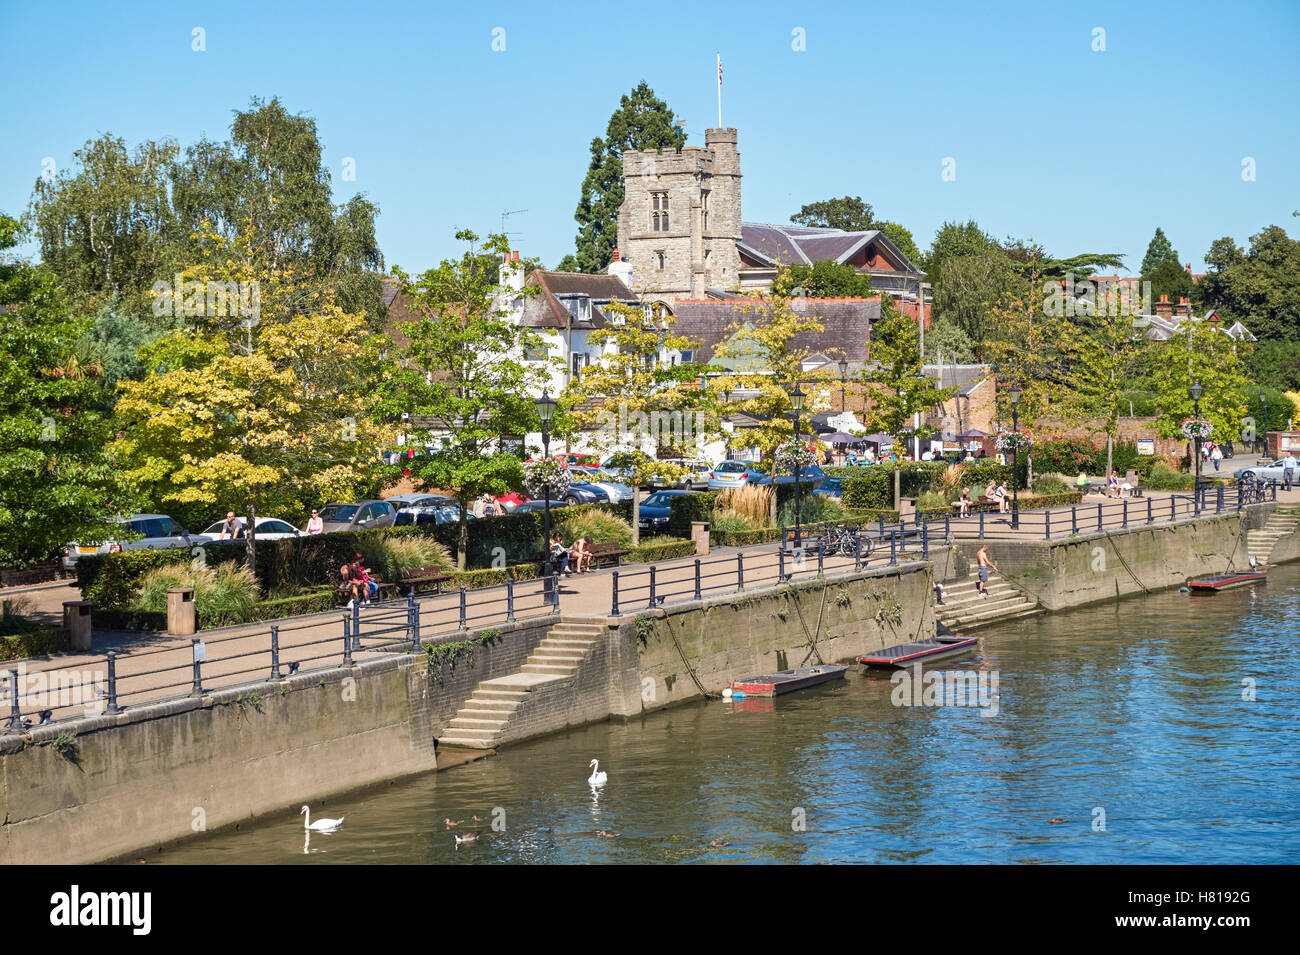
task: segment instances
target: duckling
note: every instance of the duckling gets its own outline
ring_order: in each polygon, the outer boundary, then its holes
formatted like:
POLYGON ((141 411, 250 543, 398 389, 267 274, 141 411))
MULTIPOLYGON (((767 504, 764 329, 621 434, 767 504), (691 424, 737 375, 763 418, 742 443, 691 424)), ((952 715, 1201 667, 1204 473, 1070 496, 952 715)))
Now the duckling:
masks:
POLYGON ((603 830, 597 830, 597 835, 607 838, 611 838, 618 837, 621 833, 603 830))

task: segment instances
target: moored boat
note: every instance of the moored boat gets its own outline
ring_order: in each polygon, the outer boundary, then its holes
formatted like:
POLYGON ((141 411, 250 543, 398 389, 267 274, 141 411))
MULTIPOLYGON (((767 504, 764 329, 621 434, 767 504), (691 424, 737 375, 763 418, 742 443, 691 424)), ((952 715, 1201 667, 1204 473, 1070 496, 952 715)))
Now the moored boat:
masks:
POLYGON ((1267 573, 1260 571, 1247 571, 1240 573, 1210 575, 1189 580, 1187 585, 1190 592, 1205 594, 1267 580, 1267 573))
POLYGON ((975 650, 978 644, 978 637, 966 637, 953 631, 941 622, 937 622, 935 637, 893 646, 858 657, 858 663, 867 668, 902 668, 917 662, 965 655, 975 650))
POLYGON ((797 668, 731 681, 730 690, 737 695, 770 697, 817 685, 843 677, 849 667, 842 665, 825 664, 814 666, 797 668))

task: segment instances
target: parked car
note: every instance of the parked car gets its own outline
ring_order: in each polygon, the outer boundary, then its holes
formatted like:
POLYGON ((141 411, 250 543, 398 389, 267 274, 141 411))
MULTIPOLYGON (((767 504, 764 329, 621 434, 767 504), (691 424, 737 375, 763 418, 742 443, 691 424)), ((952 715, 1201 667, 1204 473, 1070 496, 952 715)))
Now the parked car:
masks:
POLYGON ((190 532, 168 515, 158 514, 136 514, 126 518, 116 517, 106 522, 117 527, 112 537, 100 544, 84 545, 73 542, 65 546, 62 563, 65 570, 73 571, 81 554, 103 554, 120 552, 126 550, 156 549, 198 546, 208 542, 207 538, 190 532))
POLYGON ((591 484, 577 482, 570 485, 563 495, 563 499, 572 504, 587 504, 604 502, 608 500, 605 491, 591 484))
POLYGON ((651 487, 662 487, 671 486, 685 489, 696 488, 702 489, 708 486, 711 468, 706 462, 695 459, 675 458, 660 459, 665 463, 680 467, 690 468, 690 472, 677 481, 669 481, 661 479, 652 479, 651 487))
MULTIPOLYGON (((818 465, 811 465, 800 469, 799 482, 802 487, 815 489, 827 476, 818 465)), ((756 485, 767 485, 773 483, 773 476, 762 472, 759 476, 750 478, 750 483, 756 485)), ((776 476, 775 481, 776 485, 793 485, 796 477, 791 473, 776 476)))
POLYGON ((660 534, 667 530, 670 514, 671 499, 695 493, 691 490, 660 490, 650 495, 639 506, 639 528, 642 534, 660 534))
POLYGON ((384 499, 398 509, 394 521, 394 526, 402 526, 435 522, 438 509, 455 504, 454 499, 441 495, 417 494, 402 494, 384 499))
MULTIPOLYGON (((531 500, 519 505, 513 513, 519 513, 542 512, 545 508, 545 502, 542 500, 531 500)), ((549 507, 553 510, 560 507, 570 506, 570 502, 563 500, 552 500, 549 507)))
POLYGON ((707 486, 709 490, 725 490, 743 487, 750 481, 752 476, 762 473, 757 470, 754 462, 728 460, 721 462, 710 469, 707 486))
POLYGON ((511 492, 494 498, 500 508, 504 509, 504 513, 513 513, 519 505, 527 501, 529 499, 520 492, 511 492))
MULTIPOLYGON (((1284 459, 1279 459, 1267 465, 1255 465, 1241 468, 1233 472, 1233 477, 1237 479, 1256 480, 1266 482, 1276 482, 1280 483, 1284 480, 1283 471, 1284 459)), ((1201 473, 1205 474, 1205 469, 1203 465, 1201 473)))
POLYGON ((394 526, 398 509, 391 502, 380 500, 367 500, 352 504, 329 504, 319 510, 324 526, 324 532, 350 531, 394 526))
MULTIPOLYGON (((278 519, 266 517, 258 517, 255 524, 257 540, 276 540, 294 537, 303 536, 303 532, 288 522, 278 519)), ((219 542, 224 521, 218 521, 202 532, 203 536, 214 542, 219 542)), ((246 527, 245 518, 235 518, 242 529, 246 527)))
POLYGON ((575 476, 580 476, 585 479, 585 483, 600 489, 605 493, 610 503, 618 503, 632 500, 635 491, 630 485, 617 481, 614 475, 607 474, 597 468, 584 466, 572 466, 571 470, 575 476))

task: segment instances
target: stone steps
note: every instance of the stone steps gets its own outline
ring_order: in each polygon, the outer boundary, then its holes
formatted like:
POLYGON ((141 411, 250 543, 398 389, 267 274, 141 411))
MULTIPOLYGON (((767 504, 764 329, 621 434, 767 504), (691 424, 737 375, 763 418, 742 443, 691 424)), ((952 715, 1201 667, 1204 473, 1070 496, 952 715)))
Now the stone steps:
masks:
POLYGON ((1258 563, 1267 564, 1278 541, 1294 532, 1298 522, 1293 516, 1272 513, 1263 528, 1247 531, 1247 550, 1248 556, 1255 558, 1258 563))
POLYGON ((587 655, 603 635, 604 626, 562 617, 559 623, 551 629, 516 674, 480 683, 437 740, 440 746, 480 749, 492 749, 498 745, 533 693, 551 687, 563 687, 571 684, 587 655))
POLYGON ((995 621, 1022 616, 1038 611, 1037 601, 1014 587, 998 574, 992 571, 986 589, 988 596, 981 596, 978 590, 978 574, 944 585, 943 603, 935 608, 937 618, 947 626, 956 630, 995 621))

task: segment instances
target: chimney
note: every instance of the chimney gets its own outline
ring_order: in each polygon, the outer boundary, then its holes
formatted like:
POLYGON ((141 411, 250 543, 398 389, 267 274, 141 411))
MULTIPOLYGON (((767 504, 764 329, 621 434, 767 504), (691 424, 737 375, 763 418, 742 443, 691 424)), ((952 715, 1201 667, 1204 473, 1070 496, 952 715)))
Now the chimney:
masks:
POLYGON ((1191 263, 1187 263, 1185 267, 1186 271, 1189 275, 1192 274, 1192 267, 1191 263))
POLYGON ((1192 306, 1188 297, 1180 297, 1179 302, 1179 308, 1180 314, 1190 317, 1192 314, 1192 306))
POLYGON ((1172 319, 1173 310, 1173 306, 1168 300, 1168 294, 1161 294, 1158 301, 1155 306, 1155 311, 1158 317, 1167 320, 1172 319))
POLYGON ((618 277, 630 290, 632 283, 633 267, 631 263, 622 259, 619 251, 616 247, 613 251, 611 260, 607 267, 607 274, 618 277))
POLYGON ((499 269, 499 284, 502 288, 516 292, 521 291, 524 283, 524 271, 518 259, 518 252, 510 252, 505 255, 505 259, 499 269))

